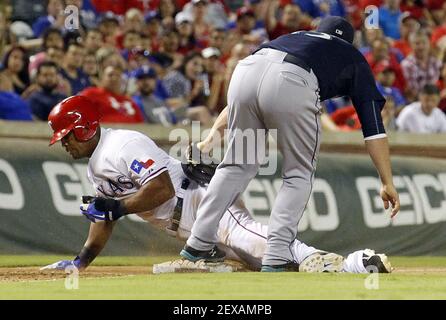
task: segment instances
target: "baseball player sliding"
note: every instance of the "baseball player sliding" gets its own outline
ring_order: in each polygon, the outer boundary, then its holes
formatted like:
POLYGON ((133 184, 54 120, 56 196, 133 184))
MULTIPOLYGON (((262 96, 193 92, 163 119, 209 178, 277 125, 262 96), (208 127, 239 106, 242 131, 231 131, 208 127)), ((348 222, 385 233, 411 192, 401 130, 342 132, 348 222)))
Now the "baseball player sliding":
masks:
POLYGON ((186 245, 179 255, 191 261, 204 258, 210 261, 224 259, 224 252, 217 250, 219 222, 257 173, 261 161, 250 163, 241 159, 249 146, 240 152, 238 144, 245 132, 257 131, 257 141, 264 142, 267 130, 277 130, 277 146, 283 157, 282 175, 283 181, 273 206, 269 223, 267 238, 267 246, 262 263, 262 272, 294 271, 299 266, 289 248, 296 239, 299 223, 311 193, 321 139, 320 128, 321 101, 337 96, 347 96, 351 98, 361 123, 366 147, 379 174, 382 184, 380 195, 386 209, 392 206, 391 217, 398 213, 400 206, 399 197, 393 183, 388 144, 380 113, 385 101, 377 88, 370 68, 363 56, 353 45, 354 29, 345 19, 333 16, 322 19, 316 32, 301 31, 285 35, 261 45, 255 53, 240 61, 234 70, 228 90, 228 148, 211 181, 197 211, 197 220, 192 229, 186 245))
MULTIPOLYGON (((74 159, 89 158, 88 167, 88 177, 97 193, 95 197, 84 197, 81 212, 91 223, 88 237, 84 246, 74 260, 59 261, 44 268, 62 270, 69 266, 74 266, 81 270, 87 268, 103 249, 111 235, 116 222, 125 215, 135 214, 176 236, 181 239, 186 240, 195 221, 198 206, 206 191, 206 187, 202 182, 190 179, 183 170, 181 162, 171 157, 157 146, 150 138, 138 132, 126 130, 101 129, 95 106, 88 98, 81 96, 74 96, 66 99, 53 108, 49 116, 49 123, 54 132, 50 145, 60 141, 65 149, 74 159)), ((218 245, 229 258, 240 261, 253 270, 259 270, 266 247, 267 226, 255 221, 246 208, 241 200, 237 199, 226 211, 218 226, 218 245)), ((379 272, 391 272, 390 264, 385 254, 376 254, 371 250, 362 250, 352 253, 345 259, 339 255, 318 250, 295 239, 290 247, 293 257, 300 265, 299 271, 312 272, 344 272, 365 273, 368 266, 375 266, 379 272)), ((221 118, 216 125, 216 131, 222 126, 221 118)))

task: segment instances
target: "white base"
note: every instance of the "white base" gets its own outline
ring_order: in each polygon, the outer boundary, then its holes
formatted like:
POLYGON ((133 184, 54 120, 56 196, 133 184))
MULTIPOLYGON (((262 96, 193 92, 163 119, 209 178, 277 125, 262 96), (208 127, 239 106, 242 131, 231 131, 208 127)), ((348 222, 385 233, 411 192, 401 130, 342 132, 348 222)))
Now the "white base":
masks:
POLYGON ((224 262, 214 263, 207 263, 202 260, 196 262, 192 262, 188 260, 182 259, 177 260, 164 262, 165 263, 155 264, 153 267, 153 274, 170 273, 224 273, 233 272, 237 271, 237 267, 224 262))

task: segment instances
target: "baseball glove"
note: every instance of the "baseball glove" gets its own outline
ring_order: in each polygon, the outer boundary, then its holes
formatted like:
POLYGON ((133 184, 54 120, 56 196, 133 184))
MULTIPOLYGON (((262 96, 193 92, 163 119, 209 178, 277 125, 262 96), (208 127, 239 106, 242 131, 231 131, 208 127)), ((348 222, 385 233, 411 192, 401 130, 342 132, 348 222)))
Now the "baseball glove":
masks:
POLYGON ((203 154, 197 147, 196 143, 191 143, 187 148, 185 152, 185 158, 182 162, 182 168, 187 177, 192 180, 196 182, 201 186, 207 185, 211 180, 213 176, 218 165, 218 161, 214 159, 208 155, 203 154))

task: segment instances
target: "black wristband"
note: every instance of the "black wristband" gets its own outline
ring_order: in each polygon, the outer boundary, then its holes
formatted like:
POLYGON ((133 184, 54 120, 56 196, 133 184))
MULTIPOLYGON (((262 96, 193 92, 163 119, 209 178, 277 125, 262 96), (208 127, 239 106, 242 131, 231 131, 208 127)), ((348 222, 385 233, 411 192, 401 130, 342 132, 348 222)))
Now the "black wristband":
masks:
POLYGON ((93 250, 87 247, 83 247, 79 254, 78 255, 74 260, 75 261, 79 261, 79 266, 80 268, 84 268, 88 267, 91 263, 96 257, 96 256, 100 253, 95 250, 93 250))
POLYGON ((122 201, 107 198, 97 197, 94 202, 95 202, 95 208, 100 211, 107 212, 112 212, 112 219, 113 221, 117 220, 123 216, 127 213, 122 201))

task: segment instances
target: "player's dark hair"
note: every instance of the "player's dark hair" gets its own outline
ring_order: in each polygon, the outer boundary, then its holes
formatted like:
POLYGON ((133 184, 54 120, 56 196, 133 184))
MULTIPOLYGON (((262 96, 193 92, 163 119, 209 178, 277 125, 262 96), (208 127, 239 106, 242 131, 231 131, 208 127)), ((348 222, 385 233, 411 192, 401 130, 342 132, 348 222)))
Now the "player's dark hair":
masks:
POLYGON ((431 84, 427 84, 425 85, 424 85, 420 93, 422 94, 429 95, 438 95, 440 94, 440 90, 439 89, 436 85, 431 84))

